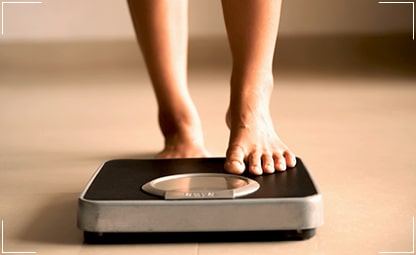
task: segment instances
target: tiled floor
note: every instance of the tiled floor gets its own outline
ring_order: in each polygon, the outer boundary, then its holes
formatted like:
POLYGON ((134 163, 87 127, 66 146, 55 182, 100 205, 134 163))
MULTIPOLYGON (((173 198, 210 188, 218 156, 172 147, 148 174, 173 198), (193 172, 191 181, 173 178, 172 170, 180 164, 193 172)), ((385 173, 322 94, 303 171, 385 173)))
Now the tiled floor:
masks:
MULTIPOLYGON (((76 229, 77 197, 93 173, 101 163, 109 159, 127 157, 149 157, 159 150, 163 142, 156 123, 156 105, 146 72, 140 64, 139 54, 133 42, 114 44, 104 43, 49 46, 39 45, 6 45, 0 49, 0 218, 4 221, 3 252, 36 251, 38 255, 51 254, 210 254, 377 254, 381 251, 410 252, 414 241, 412 234, 412 218, 416 213, 416 97, 415 44, 406 43, 409 53, 396 56, 390 51, 387 55, 380 49, 397 49, 400 54, 406 51, 395 42, 379 40, 383 47, 374 49, 371 41, 355 41, 345 48, 325 40, 296 45, 284 40, 279 41, 279 57, 272 111, 278 133, 286 142, 307 164, 324 196, 325 224, 312 239, 298 242, 149 244, 92 246, 83 244, 81 232, 76 229), (339 59, 332 54, 339 52, 339 59)), ((227 105, 229 60, 225 57, 223 68, 200 66, 190 69, 191 91, 201 115, 208 147, 214 156, 223 156, 229 135, 223 119, 227 105)), ((215 62, 215 58, 201 50, 204 60, 215 62)), ((200 60, 191 59, 194 64, 200 60)))

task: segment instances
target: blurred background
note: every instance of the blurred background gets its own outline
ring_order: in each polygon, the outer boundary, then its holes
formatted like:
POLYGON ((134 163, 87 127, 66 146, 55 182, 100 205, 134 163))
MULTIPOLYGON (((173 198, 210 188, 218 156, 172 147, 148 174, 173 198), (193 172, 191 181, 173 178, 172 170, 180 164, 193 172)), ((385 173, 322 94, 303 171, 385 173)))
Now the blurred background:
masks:
MULTIPOLYGON (((47 41, 52 40, 80 40, 117 39, 133 39, 133 33, 126 1, 108 0, 44 0, 42 4, 4 4, 4 34, 1 40, 26 40, 30 41, 35 40, 47 41)), ((317 0, 313 1, 301 0, 283 1, 283 8, 281 22, 281 35, 371 34, 387 34, 404 33, 412 37, 412 4, 379 4, 377 0, 317 0)), ((220 1, 204 0, 190 0, 190 37, 224 36, 224 29, 220 1)))
MULTIPOLYGON (((291 0, 283 2, 278 46, 280 54, 276 61, 280 61, 279 66, 288 72, 295 71, 316 72, 320 70, 328 74, 337 70, 343 73, 361 71, 364 64, 368 74, 379 73, 396 73, 410 75, 414 70, 411 65, 415 55, 415 45, 412 39, 413 26, 412 13, 412 4, 381 4, 374 0, 291 0), (372 70, 375 65, 377 70, 372 70)), ((120 66, 124 63, 141 61, 137 51, 133 30, 126 1, 106 0, 46 0, 39 4, 23 4, 3 3, 3 34, 0 38, 0 64, 10 66, 20 55, 21 64, 30 64, 35 58, 38 64, 46 62, 50 64, 68 64, 75 59, 79 63, 104 64, 120 66), (29 59, 24 57, 28 49, 36 55, 29 59), (86 54, 91 54, 91 58, 78 58, 86 54), (54 55, 53 59, 49 58, 50 54, 54 55), (130 54, 135 50, 137 54, 130 54)), ((229 55, 220 1, 204 0, 190 0, 190 68, 202 65, 225 63, 229 64, 229 55)))

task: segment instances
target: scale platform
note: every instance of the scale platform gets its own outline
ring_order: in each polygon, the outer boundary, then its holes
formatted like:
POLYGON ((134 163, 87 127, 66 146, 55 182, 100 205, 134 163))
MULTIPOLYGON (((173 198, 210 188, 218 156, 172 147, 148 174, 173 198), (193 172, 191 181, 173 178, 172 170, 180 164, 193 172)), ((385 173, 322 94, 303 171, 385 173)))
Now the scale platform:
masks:
POLYGON ((84 233, 84 242, 89 243, 120 243, 236 241, 304 240, 313 236, 317 227, 323 225, 323 210, 322 197, 300 157, 295 168, 290 168, 286 171, 268 175, 256 176, 245 174, 241 176, 226 174, 223 169, 225 158, 191 158, 189 159, 123 159, 107 161, 98 169, 79 198, 78 209, 78 226, 84 233))

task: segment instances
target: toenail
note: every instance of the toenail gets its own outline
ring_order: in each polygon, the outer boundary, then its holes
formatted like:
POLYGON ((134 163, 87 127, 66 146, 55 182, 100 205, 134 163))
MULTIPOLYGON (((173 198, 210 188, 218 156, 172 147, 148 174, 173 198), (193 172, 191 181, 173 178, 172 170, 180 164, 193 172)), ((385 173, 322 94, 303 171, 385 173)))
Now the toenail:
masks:
POLYGON ((296 163, 296 158, 293 158, 292 160, 292 164, 295 165, 296 163))
POLYGON ((260 167, 256 166, 254 167, 252 168, 254 169, 252 169, 255 174, 262 174, 262 169, 260 167))
POLYGON ((275 172, 275 167, 274 169, 273 165, 269 164, 267 165, 266 165, 264 169, 266 173, 272 174, 271 173, 275 172))
POLYGON ((234 160, 229 163, 234 164, 235 164, 239 166, 240 167, 244 165, 243 163, 237 160, 234 160))

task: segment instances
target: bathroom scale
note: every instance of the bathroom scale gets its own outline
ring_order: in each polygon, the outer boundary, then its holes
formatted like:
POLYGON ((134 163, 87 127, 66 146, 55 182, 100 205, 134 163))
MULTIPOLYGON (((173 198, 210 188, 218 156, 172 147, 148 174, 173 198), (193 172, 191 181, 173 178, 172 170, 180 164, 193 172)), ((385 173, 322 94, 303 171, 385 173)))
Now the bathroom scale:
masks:
POLYGON ((322 197, 303 162, 298 157, 296 167, 287 169, 286 171, 256 176, 246 173, 242 175, 227 174, 223 167, 226 158, 190 158, 186 159, 118 159, 105 162, 95 173, 78 199, 78 228, 84 232, 84 242, 89 243, 191 242, 297 240, 307 239, 315 235, 316 228, 323 224, 323 210, 322 197))

